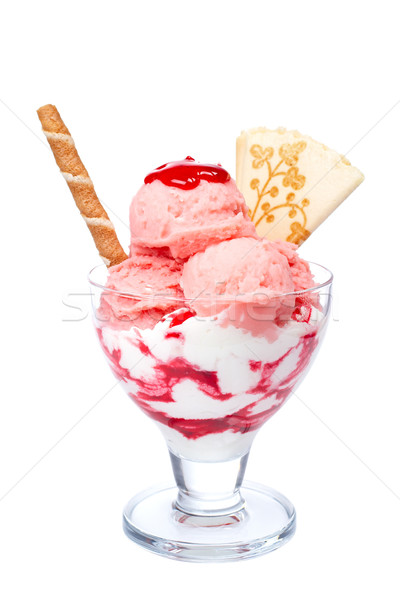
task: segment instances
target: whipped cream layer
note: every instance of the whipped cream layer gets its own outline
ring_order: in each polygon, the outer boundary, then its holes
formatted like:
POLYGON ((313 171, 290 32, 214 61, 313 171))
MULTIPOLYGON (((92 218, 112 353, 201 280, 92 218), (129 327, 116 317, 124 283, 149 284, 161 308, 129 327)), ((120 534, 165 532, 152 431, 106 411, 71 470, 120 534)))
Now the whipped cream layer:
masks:
POLYGON ((125 390, 146 414, 157 422, 163 433, 170 449, 175 454, 192 460, 211 461, 227 460, 247 452, 258 429, 279 409, 304 373, 318 344, 324 321, 321 312, 314 308, 304 321, 291 320, 279 327, 273 324, 276 329, 273 341, 221 321, 222 317, 200 317, 183 308, 175 311, 162 320, 152 329, 121 329, 105 324, 97 328, 100 341, 114 374, 121 382, 125 390))

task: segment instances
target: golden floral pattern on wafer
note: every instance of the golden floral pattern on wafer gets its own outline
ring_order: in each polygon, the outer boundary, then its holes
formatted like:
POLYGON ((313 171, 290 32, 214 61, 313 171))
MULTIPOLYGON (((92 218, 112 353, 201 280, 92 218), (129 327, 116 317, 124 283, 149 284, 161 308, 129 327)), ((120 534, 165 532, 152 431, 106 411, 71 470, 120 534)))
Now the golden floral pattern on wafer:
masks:
POLYGON ((307 229, 307 218, 306 209, 311 202, 306 198, 296 202, 296 192, 302 189, 306 182, 306 177, 301 173, 296 165, 299 158, 299 154, 305 150, 307 144, 304 140, 290 144, 284 144, 278 148, 278 156, 273 165, 275 152, 273 147, 263 147, 257 143, 250 147, 250 153, 253 158, 251 166, 255 169, 260 169, 265 166, 268 172, 268 176, 264 182, 257 178, 253 178, 250 183, 251 189, 256 191, 257 199, 254 208, 249 214, 256 227, 264 220, 268 223, 274 222, 277 210, 286 209, 288 217, 294 221, 290 226, 291 233, 287 236, 286 241, 299 244, 309 237, 310 233, 307 229), (295 191, 287 193, 284 202, 279 197, 284 191, 279 185, 279 181, 283 187, 290 188, 295 191), (274 202, 263 201, 268 198, 274 200, 274 202))

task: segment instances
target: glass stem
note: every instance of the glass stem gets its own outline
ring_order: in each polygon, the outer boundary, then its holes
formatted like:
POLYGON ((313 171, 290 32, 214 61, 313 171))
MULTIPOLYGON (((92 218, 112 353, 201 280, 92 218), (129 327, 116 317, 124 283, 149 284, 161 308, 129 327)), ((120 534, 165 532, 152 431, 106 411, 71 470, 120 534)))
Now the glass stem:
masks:
POLYGON ((244 508, 244 501, 240 492, 240 487, 242 483, 247 463, 248 453, 232 460, 221 462, 201 462, 188 460, 177 456, 170 451, 170 456, 175 479, 179 490, 175 505, 177 509, 189 515, 204 516, 215 516, 232 514, 244 508))

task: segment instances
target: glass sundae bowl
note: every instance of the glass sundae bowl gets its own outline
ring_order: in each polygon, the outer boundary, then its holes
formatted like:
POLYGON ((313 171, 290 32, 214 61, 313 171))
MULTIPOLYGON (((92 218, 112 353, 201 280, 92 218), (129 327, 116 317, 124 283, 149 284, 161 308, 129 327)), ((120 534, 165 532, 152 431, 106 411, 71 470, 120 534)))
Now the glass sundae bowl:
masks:
POLYGON ((165 439, 170 455, 176 486, 154 488, 134 496, 126 505, 123 516, 124 531, 132 540, 152 551, 171 558, 199 562, 247 559, 274 550, 291 538, 296 528, 295 510, 290 501, 276 491, 258 484, 243 482, 249 452, 255 436, 265 422, 278 411, 298 385, 309 368, 325 333, 331 302, 332 273, 320 266, 309 262, 315 281, 322 282, 307 290, 266 297, 200 297, 189 299, 163 294, 162 290, 146 289, 137 294, 106 288, 107 270, 103 265, 90 272, 95 326, 101 346, 111 369, 128 395, 158 427, 165 439))

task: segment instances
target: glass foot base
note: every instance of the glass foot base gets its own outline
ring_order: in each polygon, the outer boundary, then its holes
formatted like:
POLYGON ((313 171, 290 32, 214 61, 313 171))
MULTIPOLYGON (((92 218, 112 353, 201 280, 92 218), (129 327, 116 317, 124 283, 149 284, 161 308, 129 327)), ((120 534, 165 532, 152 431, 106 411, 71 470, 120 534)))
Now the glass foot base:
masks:
POLYGON ((241 494, 245 502, 244 508, 230 515, 208 516, 196 516, 187 514, 176 509, 175 502, 178 491, 176 487, 153 488, 137 495, 131 499, 124 510, 123 525, 126 535, 138 544, 153 552, 173 559, 194 562, 216 562, 242 560, 261 555, 276 549, 288 541, 294 535, 296 524, 296 517, 293 505, 280 493, 259 484, 245 482, 241 488, 241 494))

